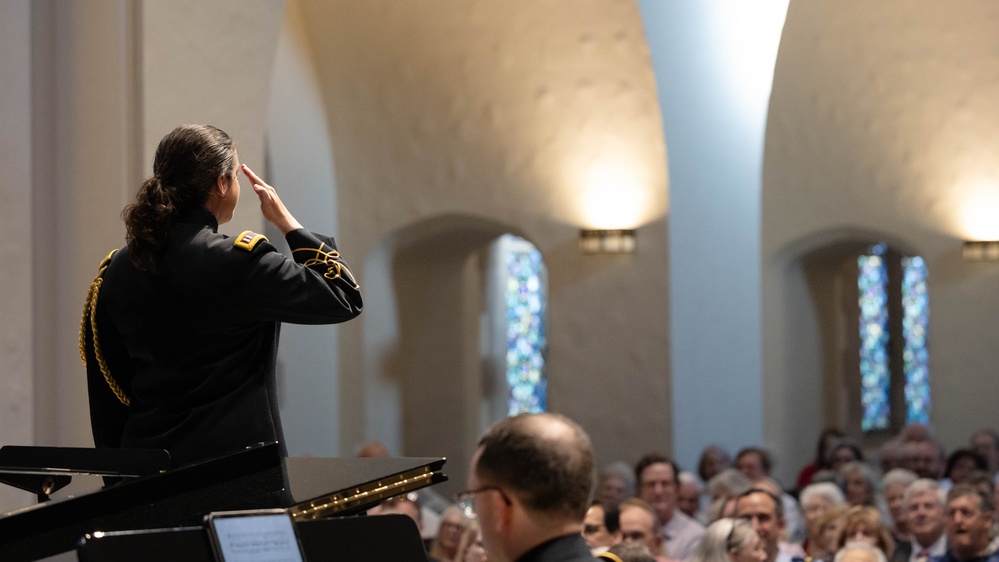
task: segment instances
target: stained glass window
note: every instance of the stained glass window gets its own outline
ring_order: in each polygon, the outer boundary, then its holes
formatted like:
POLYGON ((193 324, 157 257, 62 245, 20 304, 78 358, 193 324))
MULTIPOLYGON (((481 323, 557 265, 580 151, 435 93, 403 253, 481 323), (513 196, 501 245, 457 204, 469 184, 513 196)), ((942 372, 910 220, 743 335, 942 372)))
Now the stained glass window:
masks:
POLYGON ((870 255, 863 255, 858 258, 859 273, 858 278, 860 313, 860 354, 861 400, 863 410, 862 425, 863 431, 889 428, 890 422, 890 376, 888 352, 888 317, 887 272, 884 256, 884 247, 879 245, 873 248, 870 255))
POLYGON ((889 252, 885 244, 872 246, 868 254, 858 257, 859 274, 861 403, 863 411, 862 430, 867 431, 890 428, 891 424, 891 395, 903 392, 906 409, 904 423, 929 423, 930 394, 927 341, 929 311, 927 287, 927 266, 920 256, 901 256, 896 252, 889 252), (893 365, 889 358, 889 342, 900 340, 901 354, 893 365), (904 380, 904 389, 891 388, 893 370, 896 382, 904 380), (888 271, 899 272, 900 278, 889 283, 888 271), (889 310, 900 312, 901 319, 889 319, 889 310))
POLYGON ((540 252, 527 241, 511 235, 506 235, 512 239, 505 245, 504 262, 507 274, 505 294, 506 306, 506 377, 509 389, 508 414, 513 415, 526 412, 542 412, 546 410, 546 398, 547 384, 544 353, 546 348, 546 271, 540 252))
POLYGON ((902 258, 901 263, 903 272, 902 285, 903 328, 904 347, 903 356, 905 376, 905 399, 907 407, 906 423, 929 423, 930 392, 928 366, 927 335, 929 312, 927 289, 927 270, 925 262, 920 256, 902 258))

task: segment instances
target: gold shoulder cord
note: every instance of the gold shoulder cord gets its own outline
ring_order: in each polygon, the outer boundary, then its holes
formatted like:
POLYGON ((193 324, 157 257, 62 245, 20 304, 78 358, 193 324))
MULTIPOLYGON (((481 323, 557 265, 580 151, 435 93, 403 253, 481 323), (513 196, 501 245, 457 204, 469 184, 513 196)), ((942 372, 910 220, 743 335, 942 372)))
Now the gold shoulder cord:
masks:
POLYGON ((104 358, 100 344, 96 318, 96 305, 103 279, 103 275, 107 268, 113 256, 118 250, 114 249, 100 264, 98 273, 90 287, 83 311, 80 330, 80 341, 79 345, 82 363, 86 368, 87 364, 85 341, 85 329, 89 321, 93 336, 93 346, 94 354, 102 374, 109 387, 121 403, 128 406, 131 401, 112 376, 104 358))
POLYGON ((327 266, 327 271, 323 275, 326 279, 333 280, 341 278, 348 282, 356 291, 360 288, 346 264, 338 260, 340 256, 339 251, 331 249, 327 251, 323 248, 327 247, 323 242, 319 248, 301 248, 292 250, 293 253, 300 252, 314 252, 316 256, 306 259, 303 265, 309 267, 319 264, 327 266))

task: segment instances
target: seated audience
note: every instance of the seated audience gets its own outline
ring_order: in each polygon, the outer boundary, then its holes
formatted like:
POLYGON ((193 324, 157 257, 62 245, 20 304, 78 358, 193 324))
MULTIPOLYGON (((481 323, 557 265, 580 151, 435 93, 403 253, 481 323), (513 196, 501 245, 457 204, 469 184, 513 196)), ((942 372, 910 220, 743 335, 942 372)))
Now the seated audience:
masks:
POLYGON ((779 497, 768 491, 753 488, 736 497, 735 504, 735 517, 748 521, 759 536, 766 552, 765 562, 789 562, 793 559, 786 554, 780 552, 779 543, 785 526, 783 514, 783 507, 779 497))
POLYGON ((677 498, 677 509, 690 517, 700 520, 701 501, 703 496, 703 484, 699 478, 693 473, 685 471, 681 471, 679 477, 679 484, 677 498))
POLYGON ((615 508, 624 500, 635 495, 635 478, 632 468, 624 462, 615 462, 605 467, 598 476, 596 492, 596 499, 606 506, 615 508))
POLYGON ((876 496, 877 478, 872 469, 864 463, 855 461, 840 466, 839 473, 844 483, 846 502, 853 506, 876 506, 876 496))
MULTIPOLYGON (((418 495, 415 491, 407 494, 390 498, 384 501, 374 508, 368 510, 367 515, 377 515, 400 514, 410 517, 414 522, 422 537, 424 531, 423 527, 422 514, 418 499, 418 495)), ((429 546, 429 539, 424 538, 423 543, 426 550, 429 546)), ((432 562, 436 562, 436 560, 428 556, 428 560, 432 562)))
POLYGON ((994 562, 999 560, 999 554, 990 550, 994 525, 994 499, 970 484, 958 484, 951 489, 947 497, 946 518, 947 522, 946 527, 948 549, 946 554, 940 558, 940 562, 960 562, 983 561, 994 562))
POLYGON ((986 460, 988 467, 987 471, 991 476, 995 477, 999 471, 999 433, 992 429, 981 429, 974 432, 970 439, 970 448, 986 460))
MULTIPOLYGON (((764 449, 756 447, 748 447, 739 451, 736 457, 736 468, 739 470, 757 486, 766 479, 771 479, 773 465, 771 456, 764 449)), ((785 533, 789 540, 799 542, 805 538, 806 531, 802 515, 796 500, 790 495, 786 493, 780 485, 773 481, 776 490, 770 489, 782 500, 786 526, 785 533)))
POLYGON ((885 501, 891 520, 893 538, 898 543, 909 540, 904 496, 906 488, 919 478, 915 473, 901 468, 896 468, 886 473, 882 480, 882 487, 885 501))
POLYGON ((470 520, 457 505, 452 505, 443 511, 437 534, 433 539, 428 550, 430 556, 441 562, 462 562, 455 560, 459 543, 464 532, 469 525, 470 520))
POLYGON ((704 526, 698 521, 679 511, 676 507, 679 470, 672 460, 663 455, 652 453, 644 456, 636 465, 635 474, 638 487, 638 497, 648 503, 652 508, 662 527, 661 531, 665 552, 674 559, 687 560, 693 555, 704 531, 704 526))
MULTIPOLYGON (((892 562, 999 562, 999 523, 994 516, 999 507, 995 491, 999 476, 999 432, 984 428, 970 435, 970 449, 956 449, 949 457, 925 424, 909 424, 894 438, 882 443, 877 458, 884 477, 880 482, 858 446, 836 429, 825 429, 819 437, 813 460, 798 473, 801 504, 772 478, 773 457, 761 447, 742 447, 731 464, 727 451, 713 444, 702 451, 697 474, 681 471, 668 456, 653 453, 643 456, 631 471, 624 463, 609 464, 595 480, 594 498, 583 518, 557 527, 578 529, 575 533, 548 537, 559 544, 585 545, 591 554, 610 560, 655 560, 711 562, 789 562, 800 557, 817 562, 881 556, 892 562), (754 529, 756 540, 743 544, 734 538, 743 527, 754 529), (715 536, 717 530, 727 527, 730 532, 715 536), (700 521, 713 522, 707 530, 700 521)), ((458 507, 451 506, 440 515, 441 526, 428 550, 440 562, 479 562, 487 557, 478 536, 504 552, 493 553, 492 560, 510 562, 511 554, 556 527, 532 527, 543 519, 526 504, 517 485, 505 483, 471 489, 469 498, 477 505, 487 499, 491 516, 514 512, 529 524, 517 527, 483 526, 481 530, 458 507), (495 501, 505 499, 505 510, 495 501)), ((565 437, 579 427, 561 416, 544 414, 536 418, 526 418, 503 429, 538 447, 558 449, 568 442, 557 444, 525 428, 534 424, 561 428, 565 437)), ((412 518, 419 529, 426 519, 415 496, 388 499, 370 513, 403 513, 412 518)), ((473 459, 469 482, 482 483, 478 462, 487 442, 485 435, 473 459)), ((359 455, 386 456, 387 452, 381 443, 369 443, 359 455)), ((486 467, 486 480, 498 474, 486 467)))
POLYGON ((814 559, 820 559, 828 556, 828 550, 823 543, 821 522, 825 514, 835 507, 845 504, 845 498, 840 488, 829 481, 807 485, 800 493, 801 505, 803 509, 807 532, 805 541, 801 544, 807 557, 814 559))
POLYGON ((829 459, 829 470, 834 473, 838 473, 839 469, 844 465, 851 462, 862 461, 864 460, 863 454, 859 446, 851 440, 844 438, 835 441, 831 447, 828 455, 829 459))
POLYGON ((619 513, 618 508, 606 508, 600 501, 594 500, 584 517, 582 535, 593 554, 598 554, 607 550, 612 546, 621 542, 621 537, 619 513))
POLYGON ((957 449, 951 453, 946 462, 944 474, 944 477, 951 486, 957 484, 966 483, 971 473, 975 471, 988 471, 988 465, 984 458, 978 454, 968 449, 957 449))
POLYGON ((625 542, 614 546, 608 551, 596 557, 601 560, 607 560, 613 562, 656 562, 656 558, 644 544, 633 542, 625 542))
POLYGON ((481 530, 476 522, 473 520, 465 530, 462 535, 456 553, 455 562, 484 562, 488 561, 488 555, 482 543, 482 537, 481 530))
POLYGON ((839 538, 842 533, 845 520, 846 513, 850 508, 846 503, 830 507, 825 514, 821 516, 819 521, 820 533, 820 549, 826 553, 814 557, 815 560, 831 561, 833 557, 839 548, 838 544, 839 538))
POLYGON ((826 428, 820 435, 816 449, 816 454, 812 462, 801 469, 798 475, 796 486, 799 490, 810 484, 815 473, 829 468, 828 452, 834 441, 844 437, 843 433, 839 429, 833 428, 826 428))
POLYGON ((662 562, 667 561, 661 527, 654 509, 646 502, 638 498, 631 498, 621 503, 619 516, 621 537, 623 543, 638 543, 647 547, 649 551, 656 556, 656 560, 662 562))
POLYGON ((979 471, 974 471, 969 476, 966 483, 980 489, 984 493, 996 499, 996 510, 999 514, 999 495, 996 494, 996 485, 992 477, 987 472, 979 471))
POLYGON ((927 440, 905 441, 902 448, 904 467, 915 473, 921 478, 940 479, 943 475, 945 455, 942 445, 936 441, 928 439, 927 440))
POLYGON ((741 472, 749 479, 754 482, 766 477, 770 476, 773 464, 770 454, 762 448, 756 447, 747 447, 742 449, 737 453, 735 461, 735 468, 741 472))
POLYGON ((741 472, 733 468, 728 468, 716 475, 708 484, 708 494, 711 501, 705 517, 709 523, 724 516, 731 516, 731 513, 726 514, 723 507, 727 501, 736 497, 752 487, 752 482, 741 472))
POLYGON ((724 470, 731 467, 731 459, 727 451, 718 445, 711 445, 704 449, 701 454, 698 465, 698 475, 703 482, 707 483, 724 470))
POLYGON ((897 437, 884 442, 879 448, 878 457, 882 474, 886 474, 895 469, 903 468, 903 464, 904 460, 902 450, 903 441, 897 437))
POLYGON ((917 479, 905 489, 903 498, 906 526, 911 540, 899 543, 891 560, 893 562, 928 562, 941 556, 946 552, 944 493, 936 479, 917 479))
POLYGON ((866 542, 880 549, 889 559, 894 551, 894 542, 888 529, 883 523, 880 513, 877 509, 869 506, 851 506, 844 515, 843 528, 838 539, 836 550, 841 549, 848 542, 866 542))
POLYGON ((393 497, 385 500, 375 508, 368 511, 368 515, 394 513, 408 515, 422 530, 422 516, 417 492, 411 492, 407 494, 393 497))
POLYGON ((763 490, 777 497, 781 497, 785 523, 784 529, 780 537, 778 544, 779 552, 786 555, 791 558, 803 558, 805 553, 800 544, 789 539, 790 534, 789 513, 789 500, 793 511, 800 520, 800 524, 802 529, 801 534, 803 538, 805 534, 804 527, 804 520, 800 513, 797 503, 794 499, 783 492, 779 484, 772 478, 764 478, 754 482, 754 488, 763 490))
POLYGON ((866 542, 851 542, 846 545, 836 553, 833 562, 886 562, 887 558, 882 551, 866 542))
POLYGON ((698 549, 691 562, 765 562, 767 558, 767 552, 763 541, 746 519, 721 518, 710 525, 706 530, 698 549))
POLYGON ((904 442, 920 442, 932 440, 932 434, 929 427, 926 425, 921 423, 913 422, 904 426, 899 435, 899 438, 904 442))

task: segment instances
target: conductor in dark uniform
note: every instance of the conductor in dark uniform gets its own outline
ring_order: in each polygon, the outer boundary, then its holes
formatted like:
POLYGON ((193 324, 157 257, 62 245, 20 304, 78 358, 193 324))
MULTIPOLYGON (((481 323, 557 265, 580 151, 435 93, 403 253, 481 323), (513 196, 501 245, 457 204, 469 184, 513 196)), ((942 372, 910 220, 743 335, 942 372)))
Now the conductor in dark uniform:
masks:
POLYGON ((283 440, 276 393, 275 372, 280 323, 329 324, 350 320, 360 314, 362 301, 357 282, 341 258, 333 239, 306 231, 284 206, 275 190, 239 162, 234 142, 222 130, 206 125, 182 125, 163 138, 156 151, 153 176, 142 185, 134 202, 122 212, 127 228, 127 246, 105 258, 86 301, 81 329, 81 354, 87 369, 92 430, 96 447, 168 449, 175 467, 265 442, 283 440), (243 172, 260 201, 263 216, 284 235, 291 249, 291 258, 280 253, 264 236, 247 231, 234 238, 218 233, 218 226, 231 220, 240 194, 239 170, 243 172))

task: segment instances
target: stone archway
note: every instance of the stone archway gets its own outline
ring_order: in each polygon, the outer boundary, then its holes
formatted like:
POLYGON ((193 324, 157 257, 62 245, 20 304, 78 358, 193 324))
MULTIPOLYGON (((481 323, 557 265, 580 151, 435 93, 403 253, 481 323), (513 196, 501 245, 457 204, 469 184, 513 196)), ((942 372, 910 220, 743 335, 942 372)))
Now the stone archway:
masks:
POLYGON ((777 357, 780 368, 769 373, 765 393, 784 418, 798 420, 793 427, 784 426, 788 442, 812 444, 825 426, 838 426, 870 449, 880 443, 880 437, 862 435, 859 430, 860 402, 859 368, 856 363, 858 340, 857 311, 857 258, 875 244, 884 243, 904 253, 912 253, 914 249, 910 243, 888 233, 869 230, 838 229, 821 232, 784 247, 774 270, 782 272, 771 288, 780 296, 776 306, 767 309, 768 322, 779 323, 780 346, 770 346, 768 352, 777 357))
POLYGON ((447 456, 447 471, 452 477, 451 488, 459 489, 476 440, 484 424, 492 420, 483 419, 482 397, 496 390, 489 381, 492 377, 483 358, 482 327, 485 307, 486 257, 491 242, 515 230, 507 225, 467 215, 450 215, 431 218, 398 230, 380 243, 366 264, 366 301, 377 303, 366 310, 364 365, 365 424, 367 437, 384 441, 393 453, 408 456, 447 456))

